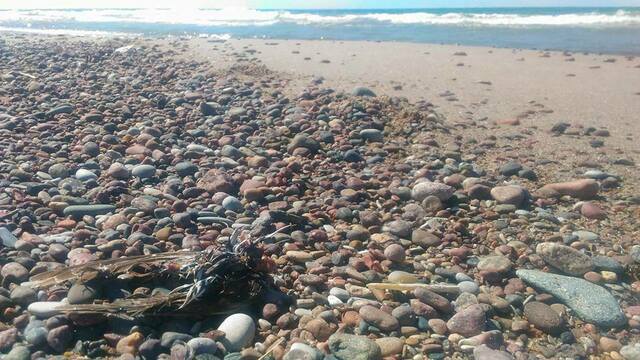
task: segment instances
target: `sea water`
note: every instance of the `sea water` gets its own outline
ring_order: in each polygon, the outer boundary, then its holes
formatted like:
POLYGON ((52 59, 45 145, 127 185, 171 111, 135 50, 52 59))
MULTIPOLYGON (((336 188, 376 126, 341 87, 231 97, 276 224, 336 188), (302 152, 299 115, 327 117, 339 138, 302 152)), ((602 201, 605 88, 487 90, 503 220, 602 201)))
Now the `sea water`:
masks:
POLYGON ((84 35, 180 35, 250 38, 355 40, 382 41, 399 41, 541 49, 630 54, 640 54, 640 8, 574 8, 521 8, 403 9, 383 10, 379 9, 337 10, 260 10, 236 8, 218 9, 181 8, 177 9, 91 9, 39 10, 0 10, 0 30, 61 34, 84 35))

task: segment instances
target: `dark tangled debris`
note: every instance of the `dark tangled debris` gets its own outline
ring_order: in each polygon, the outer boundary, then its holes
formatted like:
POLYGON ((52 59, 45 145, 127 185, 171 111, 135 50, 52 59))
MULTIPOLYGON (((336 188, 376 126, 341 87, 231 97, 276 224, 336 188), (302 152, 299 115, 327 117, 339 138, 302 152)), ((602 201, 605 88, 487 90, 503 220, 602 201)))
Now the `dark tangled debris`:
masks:
POLYGON ((176 285, 170 292, 145 297, 140 295, 108 302, 85 304, 61 305, 51 310, 67 314, 112 314, 117 316, 130 317, 145 315, 160 315, 204 317, 222 313, 230 313, 240 305, 264 296, 268 288, 275 292, 273 284, 268 275, 268 259, 262 259, 262 251, 258 246, 263 240, 271 238, 273 234, 253 240, 249 239, 238 241, 239 233, 235 231, 226 247, 221 249, 209 248, 201 252, 183 251, 136 256, 92 262, 47 272, 33 276, 28 283, 21 284, 36 289, 44 289, 68 283, 88 284, 121 280, 141 283, 129 287, 139 287, 153 282, 176 285))
MULTIPOLYGON (((237 64, 224 71, 176 54, 179 42, 127 47, 123 40, 84 41, 9 37, 0 46, 0 311, 0 351, 10 359, 63 357, 171 359, 434 359, 589 358, 639 358, 640 348, 634 344, 640 324, 636 277, 640 251, 626 236, 636 204, 622 200, 629 212, 611 203, 624 179, 602 170, 588 169, 578 177, 551 184, 533 161, 491 163, 502 154, 490 135, 483 141, 469 140, 434 111, 433 105, 380 96, 359 87, 352 95, 312 86, 298 96, 287 95, 280 76, 236 53, 237 64)), ((566 125, 551 130, 568 137, 566 125)))

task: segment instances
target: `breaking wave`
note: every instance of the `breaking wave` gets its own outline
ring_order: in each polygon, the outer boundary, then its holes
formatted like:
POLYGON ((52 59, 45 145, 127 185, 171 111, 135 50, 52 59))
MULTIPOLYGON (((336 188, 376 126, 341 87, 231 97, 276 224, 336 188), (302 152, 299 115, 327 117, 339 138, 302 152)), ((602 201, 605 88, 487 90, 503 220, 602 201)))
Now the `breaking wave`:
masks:
POLYGON ((59 23, 63 22, 100 23, 174 24, 208 26, 267 26, 282 23, 290 23, 302 25, 330 25, 369 24, 374 23, 442 25, 520 27, 536 26, 640 26, 640 11, 591 12, 579 13, 549 14, 458 12, 437 13, 424 10, 409 12, 382 12, 378 11, 349 13, 322 12, 270 11, 246 9, 96 9, 92 10, 14 10, 0 11, 0 24, 9 22, 16 23, 59 23))

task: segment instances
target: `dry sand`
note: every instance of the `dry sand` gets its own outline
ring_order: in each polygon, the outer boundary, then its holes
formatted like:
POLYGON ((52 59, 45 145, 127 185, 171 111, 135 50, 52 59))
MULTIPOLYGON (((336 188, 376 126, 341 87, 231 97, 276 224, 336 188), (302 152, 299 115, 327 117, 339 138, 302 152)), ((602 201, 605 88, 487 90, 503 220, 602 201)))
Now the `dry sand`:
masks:
MULTIPOLYGON (((402 96, 412 101, 429 101, 467 136, 495 145, 501 151, 487 151, 487 162, 511 159, 549 168, 554 180, 568 179, 587 168, 598 168, 609 171, 635 183, 638 176, 637 165, 627 166, 616 164, 622 160, 640 164, 640 146, 636 138, 640 130, 640 58, 602 54, 589 54, 445 45, 385 42, 309 41, 254 39, 231 40, 222 44, 205 39, 192 39, 185 41, 172 41, 172 46, 181 54, 223 69, 231 64, 254 63, 265 65, 267 69, 278 72, 292 94, 301 93, 312 81, 322 78, 321 86, 349 92, 356 86, 367 86, 379 95, 402 96), (572 124, 568 135, 555 136, 549 130, 560 121, 572 124), (590 127, 609 130, 608 137, 588 136, 583 132, 590 127), (518 125, 512 126, 501 122, 517 119, 518 125), (593 141, 603 141, 602 146, 594 147, 593 141)), ((444 146, 457 146, 453 140, 444 146)))
MULTIPOLYGON (((591 54, 573 54, 557 52, 427 44, 326 41, 254 40, 233 40, 229 43, 237 53, 246 52, 264 63, 268 68, 301 77, 300 85, 306 85, 313 77, 324 77, 326 86, 349 91, 355 86, 364 85, 381 94, 404 96, 413 101, 425 99, 436 104, 451 121, 488 119, 492 121, 526 116, 523 124, 544 126, 560 121, 598 127, 606 127, 623 135, 637 133, 640 129, 640 58, 591 54)), ((196 40, 196 47, 205 51, 211 45, 202 40, 196 40)))

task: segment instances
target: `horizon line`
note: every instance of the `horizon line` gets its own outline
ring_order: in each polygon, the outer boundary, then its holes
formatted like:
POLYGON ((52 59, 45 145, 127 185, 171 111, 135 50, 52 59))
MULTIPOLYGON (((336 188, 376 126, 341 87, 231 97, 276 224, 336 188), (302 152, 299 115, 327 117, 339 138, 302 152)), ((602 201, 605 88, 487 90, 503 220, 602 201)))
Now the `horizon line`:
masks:
MULTIPOLYGON (((235 9, 256 10, 285 11, 292 10, 296 11, 301 10, 313 11, 332 10, 342 10, 346 11, 355 10, 417 10, 440 9, 544 9, 573 8, 593 9, 612 8, 627 8, 640 9, 640 6, 613 6, 609 5, 603 6, 585 6, 570 5, 566 6, 469 6, 447 7, 375 7, 368 8, 364 7, 360 8, 272 8, 265 7, 263 8, 241 7, 223 7, 219 8, 213 7, 198 7, 193 9, 202 10, 216 10, 235 9)), ((161 10, 176 9, 176 7, 89 7, 33 8, 6 8, 0 7, 0 10, 42 10, 46 11, 51 10, 94 10, 98 9, 103 10, 137 10, 154 9, 161 10)))

